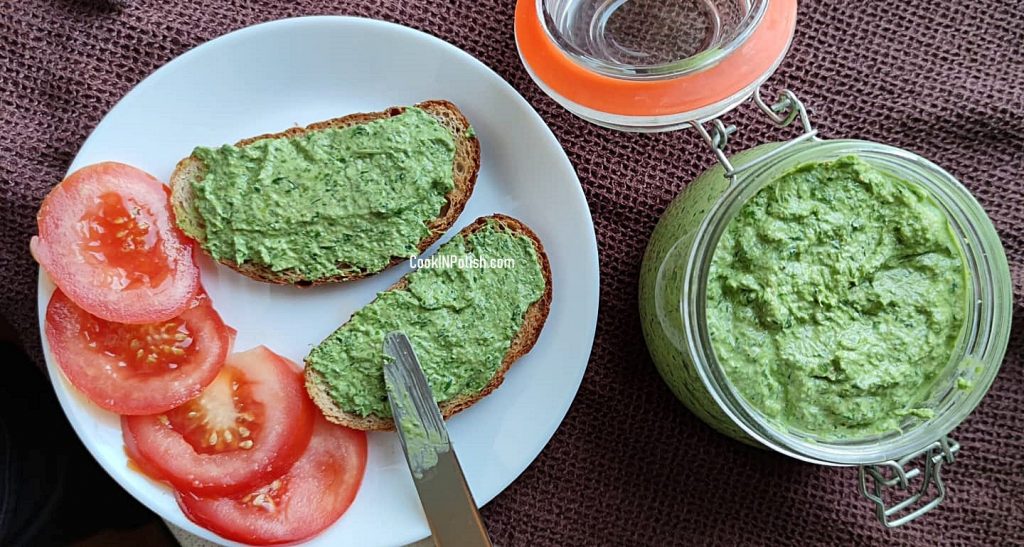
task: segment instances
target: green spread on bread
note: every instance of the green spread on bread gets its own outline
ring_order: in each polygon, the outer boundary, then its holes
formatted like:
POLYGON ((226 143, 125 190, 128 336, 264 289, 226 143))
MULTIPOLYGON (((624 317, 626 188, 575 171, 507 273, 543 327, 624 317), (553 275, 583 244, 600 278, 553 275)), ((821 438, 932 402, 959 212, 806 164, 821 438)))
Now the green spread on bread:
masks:
POLYGON ((195 209, 204 223, 202 246, 214 259, 225 259, 237 264, 254 263, 275 272, 292 270, 313 281, 347 271, 382 271, 394 258, 419 255, 418 244, 430 235, 427 223, 439 215, 447 203, 446 196, 454 188, 453 169, 456 151, 455 138, 436 118, 413 106, 398 115, 347 127, 332 127, 281 138, 263 139, 240 146, 198 147, 193 154, 205 165, 205 176, 192 182, 195 209))
POLYGON ((544 295, 547 282, 534 241, 494 220, 489 220, 471 233, 461 233, 440 248, 428 265, 409 274, 399 287, 379 294, 376 300, 354 314, 351 319, 311 351, 305 362, 324 384, 324 389, 339 409, 355 415, 391 417, 382 371, 383 355, 382 342, 387 331, 403 331, 410 339, 438 403, 481 392, 498 373, 513 340, 524 324, 524 317, 529 307, 544 295))

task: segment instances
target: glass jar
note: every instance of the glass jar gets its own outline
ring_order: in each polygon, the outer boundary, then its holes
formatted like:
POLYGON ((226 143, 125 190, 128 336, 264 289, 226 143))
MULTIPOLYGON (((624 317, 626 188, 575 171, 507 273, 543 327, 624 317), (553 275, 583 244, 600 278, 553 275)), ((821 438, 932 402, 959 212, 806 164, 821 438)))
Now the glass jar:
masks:
POLYGON ((1012 303, 1011 282, 1003 248, 988 217, 966 189, 946 171, 911 152, 869 141, 819 139, 800 101, 788 90, 777 103, 768 105, 761 97, 760 87, 781 63, 796 29, 796 0, 518 0, 515 19, 516 44, 527 72, 546 94, 575 114, 598 125, 626 131, 661 131, 688 128, 698 131, 720 163, 700 176, 666 209, 648 245, 640 273, 640 311, 644 334, 657 369, 678 398, 705 422, 734 439, 821 465, 859 465, 859 491, 874 503, 877 517, 887 527, 899 526, 934 508, 946 495, 940 472, 943 463, 952 462, 960 446, 945 436, 973 410, 989 388, 999 368, 1008 342, 1012 303), (877 168, 925 189, 940 205, 961 242, 970 279, 964 331, 948 366, 944 368, 923 405, 931 411, 906 415, 898 431, 846 440, 821 438, 774 423, 745 401, 726 376, 711 347, 705 313, 707 280, 711 259, 722 231, 749 198, 785 171, 804 163, 825 161, 852 154, 877 168), (796 139, 763 145, 731 156, 724 151, 733 130, 721 121, 723 115, 750 98, 778 127, 800 121, 805 131, 796 139), (891 505, 886 490, 892 486, 909 492, 902 501, 891 505))
MULTIPOLYGON (((1001 365, 1009 337, 1012 309, 1012 287, 1005 255, 997 233, 981 206, 955 178, 934 164, 910 152, 882 144, 856 140, 819 140, 813 137, 788 147, 783 143, 764 144, 728 158, 737 176, 726 177, 727 166, 718 165, 704 173, 667 207, 651 238, 642 263, 639 296, 643 330, 652 358, 669 387, 691 411, 719 431, 738 440, 817 464, 869 466, 884 463, 887 468, 903 467, 911 456, 926 455, 929 478, 941 490, 932 502, 937 504, 943 493, 938 466, 951 459, 957 447, 943 438, 965 419, 985 395, 1001 365), (831 160, 853 154, 875 167, 927 190, 941 206, 963 247, 970 279, 966 299, 976 304, 967 308, 964 329, 952 360, 943 370, 922 405, 934 412, 930 418, 907 415, 897 431, 854 439, 833 440, 786 428, 770 420, 743 398, 723 371, 710 344, 705 312, 708 271, 716 245, 725 228, 747 200, 786 171, 805 163, 831 160), (964 379, 972 387, 962 389, 964 379)), ((865 479, 866 475, 884 483, 896 476, 868 466, 861 471, 862 491, 871 498, 865 479)), ((885 524, 895 526, 918 515, 879 514, 885 524)))

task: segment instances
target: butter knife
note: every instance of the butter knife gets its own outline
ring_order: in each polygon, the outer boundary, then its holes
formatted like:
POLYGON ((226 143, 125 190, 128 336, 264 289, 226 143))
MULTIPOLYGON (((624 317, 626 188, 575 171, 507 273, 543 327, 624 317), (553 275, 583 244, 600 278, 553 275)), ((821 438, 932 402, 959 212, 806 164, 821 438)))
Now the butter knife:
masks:
POLYGON ((386 334, 383 347, 386 358, 383 368, 389 401, 396 427, 435 545, 442 547, 462 546, 471 547, 492 545, 451 444, 445 424, 413 349, 406 335, 398 331, 386 334))

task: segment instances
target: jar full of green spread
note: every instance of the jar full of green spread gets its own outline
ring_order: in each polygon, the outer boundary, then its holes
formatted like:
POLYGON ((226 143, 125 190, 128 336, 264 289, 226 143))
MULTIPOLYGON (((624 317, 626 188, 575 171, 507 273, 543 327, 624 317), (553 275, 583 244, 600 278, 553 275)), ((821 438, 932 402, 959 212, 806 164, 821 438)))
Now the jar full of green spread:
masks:
MULTIPOLYGON (((822 465, 861 465, 861 492, 881 504, 883 486, 909 482, 904 466, 922 457, 925 483, 910 504, 895 508, 879 506, 879 518, 890 527, 904 523, 936 505, 944 493, 938 469, 952 459, 959 446, 944 436, 967 417, 987 391, 1000 366, 1007 345, 1011 319, 1012 286, 1005 255, 995 229, 979 204, 954 176, 911 152, 871 141, 818 139, 807 122, 805 135, 794 141, 764 144, 728 158, 721 147, 728 132, 719 122, 711 133, 700 127, 723 163, 705 172, 668 206, 650 239, 642 265, 639 292, 642 327, 653 360, 669 387, 691 411, 719 431, 741 441, 822 465), (940 490, 935 499, 926 497, 929 482, 940 490)), ((774 109, 803 109, 791 94, 774 109)))
POLYGON ((969 192, 952 175, 914 153, 871 141, 819 139, 798 97, 787 91, 772 105, 763 100, 760 89, 784 57, 796 29, 797 0, 518 0, 514 36, 525 68, 540 88, 569 111, 593 123, 624 131, 697 130, 719 163, 701 175, 666 209, 649 241, 641 269, 639 295, 641 322, 652 360, 670 388, 693 413, 719 431, 738 440, 817 464, 860 466, 859 491, 874 503, 878 519, 887 527, 902 525, 936 506, 945 495, 940 466, 953 460, 960 446, 946 437, 980 402, 999 369, 1009 338, 1012 298, 1008 263, 993 225, 969 192), (749 99, 780 128, 798 121, 804 132, 789 141, 768 143, 731 156, 725 148, 733 130, 721 118, 749 99), (891 487, 906 491, 902 501, 892 504, 891 487))

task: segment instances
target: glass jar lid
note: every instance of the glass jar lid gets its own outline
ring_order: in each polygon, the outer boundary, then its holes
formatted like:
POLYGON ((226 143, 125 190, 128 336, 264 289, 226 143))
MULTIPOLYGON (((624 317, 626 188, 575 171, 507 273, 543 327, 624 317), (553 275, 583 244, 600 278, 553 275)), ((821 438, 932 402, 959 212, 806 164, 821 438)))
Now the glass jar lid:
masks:
POLYGON ((665 130, 716 117, 745 101, 775 70, 788 50, 795 26, 797 0, 518 0, 515 19, 515 35, 521 57, 532 78, 551 97, 577 115, 599 124, 625 130, 665 130))

